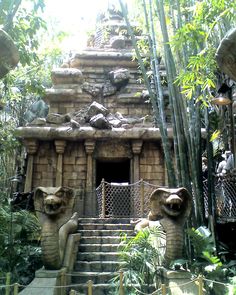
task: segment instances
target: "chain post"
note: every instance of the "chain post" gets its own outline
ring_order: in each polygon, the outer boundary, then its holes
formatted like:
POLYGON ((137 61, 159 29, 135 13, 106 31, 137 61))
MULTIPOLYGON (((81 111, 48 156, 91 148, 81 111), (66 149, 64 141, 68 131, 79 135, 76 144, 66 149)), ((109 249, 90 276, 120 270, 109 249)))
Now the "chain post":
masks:
POLYGON ((203 279, 202 275, 199 275, 198 277, 199 289, 198 295, 199 293, 199 295, 203 295, 203 279))
POLYGON ((10 288, 11 280, 11 274, 9 271, 6 275, 6 286, 5 295, 10 295, 10 290, 11 286, 10 288))
POLYGON ((124 291, 123 280, 124 274, 121 270, 120 274, 120 278, 119 291, 119 295, 125 295, 124 291))
POLYGON ((61 284, 60 293, 61 295, 65 295, 66 288, 64 287, 66 284, 66 280, 65 269, 62 269, 61 274, 61 284))
POLYGON ((18 295, 19 288, 19 284, 17 283, 14 284, 14 289, 13 293, 14 295, 18 295))
POLYGON ((143 179, 141 179, 140 188, 140 203, 141 217, 144 217, 144 183, 143 179))
POLYGON ((105 185, 105 179, 102 179, 102 218, 105 218, 105 214, 106 202, 105 185))
POLYGON ((90 279, 87 284, 88 284, 88 295, 92 295, 93 293, 92 289, 93 285, 93 283, 90 279))
POLYGON ((166 285, 165 284, 161 284, 161 289, 162 295, 166 295, 167 294, 166 289, 166 285))

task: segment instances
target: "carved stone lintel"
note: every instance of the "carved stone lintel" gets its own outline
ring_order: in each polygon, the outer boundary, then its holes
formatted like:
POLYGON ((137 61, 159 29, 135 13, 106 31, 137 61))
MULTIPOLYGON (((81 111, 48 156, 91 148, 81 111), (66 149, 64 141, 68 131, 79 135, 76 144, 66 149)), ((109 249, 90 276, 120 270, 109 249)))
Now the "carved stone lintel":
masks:
POLYGON ((63 154, 65 150, 66 145, 66 141, 62 140, 55 140, 54 142, 56 149, 56 153, 61 154, 63 154))
POLYGON ((135 154, 140 154, 141 152, 143 141, 141 140, 134 140, 136 141, 132 141, 132 152, 135 154))
POLYGON ((33 139, 27 139, 29 140, 25 140, 24 143, 25 146, 28 154, 32 155, 36 153, 38 148, 38 141, 33 139))
POLYGON ((86 154, 92 154, 94 150, 95 146, 95 141, 91 140, 86 140, 84 144, 85 146, 86 154))

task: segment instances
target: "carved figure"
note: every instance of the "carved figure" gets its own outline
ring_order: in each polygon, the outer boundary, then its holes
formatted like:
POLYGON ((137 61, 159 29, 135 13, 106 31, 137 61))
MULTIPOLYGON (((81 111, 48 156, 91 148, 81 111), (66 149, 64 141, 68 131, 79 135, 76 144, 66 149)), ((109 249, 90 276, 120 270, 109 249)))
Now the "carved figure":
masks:
POLYGON ((13 41, 9 35, 4 31, 0 29, 0 79, 4 77, 8 72, 16 66, 19 61, 19 53, 13 41))
POLYGON ((65 187, 38 187, 35 192, 35 209, 40 221, 42 227, 41 236, 42 258, 45 269, 52 270, 58 269, 62 267, 67 240, 70 233, 74 233, 77 230, 78 220, 77 212, 72 215, 73 211, 74 201, 74 194, 72 189, 65 187))
POLYGON ((182 257, 184 235, 183 230, 184 225, 187 218, 190 214, 192 205, 192 197, 186 189, 182 187, 173 189, 167 188, 159 188, 153 192, 150 198, 150 211, 148 215, 148 218, 141 221, 134 227, 138 230, 149 226, 149 221, 155 221, 159 220, 160 223, 166 233, 166 249, 164 257, 164 265, 169 266, 170 262, 174 260, 182 257))

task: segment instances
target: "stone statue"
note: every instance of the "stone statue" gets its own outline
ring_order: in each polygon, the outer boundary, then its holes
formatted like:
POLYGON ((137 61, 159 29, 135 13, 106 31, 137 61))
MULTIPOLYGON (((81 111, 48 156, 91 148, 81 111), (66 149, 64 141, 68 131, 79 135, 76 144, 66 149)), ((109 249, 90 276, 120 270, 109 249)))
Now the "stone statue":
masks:
POLYGON ((187 218, 190 214, 192 205, 192 198, 190 194, 186 189, 182 187, 183 188, 176 188, 172 189, 168 188, 159 188, 155 190, 152 194, 150 198, 150 211, 147 219, 142 220, 135 226, 136 230, 140 230, 150 225, 150 221, 158 221, 166 234, 166 249, 164 257, 164 266, 169 266, 170 262, 177 259, 182 257, 184 236, 184 232, 183 228, 187 218))
POLYGON ((218 48, 216 52, 216 60, 220 69, 232 79, 236 82, 236 28, 234 28, 229 31, 221 41, 218 48))
POLYGON ((42 227, 41 234, 42 259, 46 270, 55 270, 60 269, 63 265, 64 255, 69 234, 73 233, 77 230, 78 220, 77 212, 73 214, 74 198, 74 193, 72 189, 65 187, 38 187, 35 192, 34 202, 36 213, 39 218, 42 227))
POLYGON ((9 35, 4 31, 0 29, 0 78, 4 77, 8 72, 16 66, 19 61, 19 54, 17 49, 13 41, 9 35))

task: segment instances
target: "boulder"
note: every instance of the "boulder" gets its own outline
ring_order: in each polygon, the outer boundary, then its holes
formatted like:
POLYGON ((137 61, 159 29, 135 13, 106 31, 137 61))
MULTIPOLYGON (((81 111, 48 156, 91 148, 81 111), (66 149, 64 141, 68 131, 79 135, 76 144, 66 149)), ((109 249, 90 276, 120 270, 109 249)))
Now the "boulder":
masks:
POLYGON ((117 87, 119 89, 127 85, 129 81, 130 75, 129 71, 126 69, 120 68, 122 69, 117 69, 119 70, 109 72, 109 78, 112 84, 113 85, 117 87))
POLYGON ((102 114, 98 114, 94 116, 90 119, 90 121, 89 122, 92 127, 99 129, 111 129, 111 125, 104 115, 102 114))
POLYGON ((47 123, 57 124, 58 125, 68 122, 68 120, 66 116, 64 115, 59 114, 55 113, 49 113, 46 118, 47 123))
POLYGON ((109 113, 108 109, 104 107, 104 106, 100 104, 95 101, 94 101, 89 107, 86 114, 85 115, 85 121, 88 122, 89 122, 92 117, 98 114, 100 114, 104 115, 105 118, 109 113))

